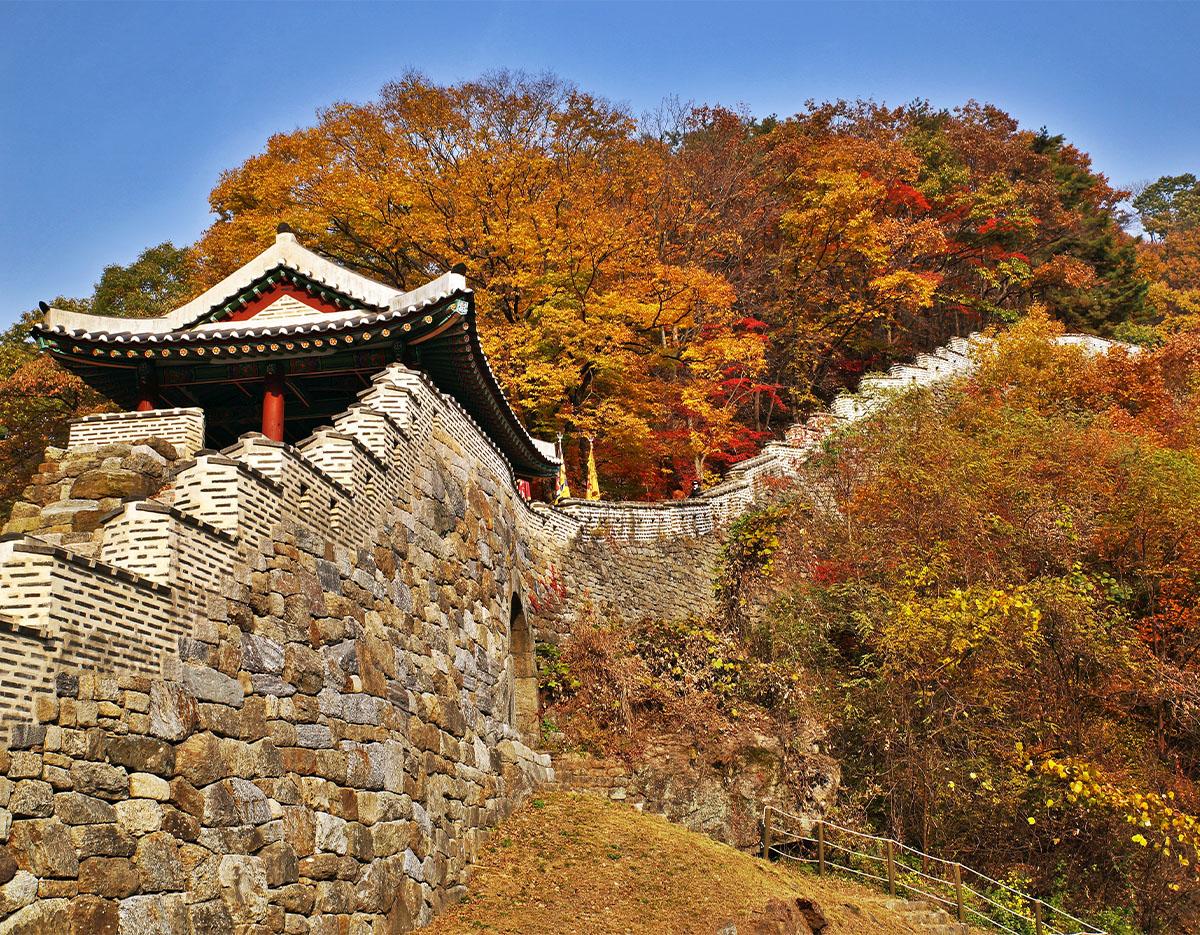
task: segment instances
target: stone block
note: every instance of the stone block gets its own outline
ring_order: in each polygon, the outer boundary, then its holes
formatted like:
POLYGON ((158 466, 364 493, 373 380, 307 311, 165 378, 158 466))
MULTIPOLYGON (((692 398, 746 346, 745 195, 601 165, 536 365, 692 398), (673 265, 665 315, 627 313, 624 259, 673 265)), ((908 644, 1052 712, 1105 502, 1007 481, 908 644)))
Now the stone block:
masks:
POLYGON ((9 746, 11 750, 26 750, 39 746, 44 742, 47 728, 45 724, 34 724, 25 722, 13 724, 10 731, 9 746))
POLYGON ((144 935, 149 932, 158 935, 188 935, 188 916, 184 897, 179 894, 161 894, 157 895, 138 895, 129 897, 119 902, 119 935, 144 935))
POLYGON ((81 860, 94 856, 119 857, 129 857, 136 851, 134 838, 114 823, 76 826, 70 829, 70 835, 81 860))
POLYGON ((69 900, 65 898, 42 899, 24 907, 5 920, 0 928, 4 935, 44 935, 48 933, 65 931, 68 923, 69 900))
POLYGON ((157 831, 162 825, 162 806, 156 801, 149 799, 128 799, 116 803, 117 823, 122 830, 134 836, 138 836, 157 831))
POLYGON ((78 880, 80 892, 94 894, 113 899, 123 899, 136 893, 140 885, 139 875, 132 861, 124 857, 93 857, 81 861, 78 880))
POLYGON ((44 818, 54 814, 54 793, 50 784, 40 780, 23 780, 16 783, 9 799, 8 810, 16 818, 44 818))
POLYGON ((271 820, 271 810, 266 796, 256 785, 244 779, 234 778, 212 784, 204 790, 204 803, 203 824, 208 827, 226 827, 263 824, 271 820))
POLYGON ((79 865, 76 850, 67 828, 56 818, 26 820, 15 823, 10 834, 8 846, 20 867, 39 877, 71 878, 77 876, 79 865))
POLYGON ((110 763, 124 767, 131 772, 151 773, 166 777, 172 776, 175 765, 175 751, 171 745, 161 740, 150 737, 125 735, 109 738, 106 747, 106 754, 110 763))
POLYGON ((0 916, 6 916, 31 903, 37 898, 38 888, 38 879, 30 872, 23 870, 17 870, 10 879, 0 886, 0 916))
POLYGON ((76 761, 70 768, 71 779, 77 792, 110 800, 122 799, 127 792, 128 786, 127 774, 124 769, 107 763, 76 761))
POLYGON ((54 812, 61 821, 68 825, 80 825, 110 823, 116 821, 116 812, 113 806, 107 802, 94 797, 75 792, 56 793, 53 802, 54 812))
POLYGON ((195 727, 197 716, 195 699, 176 685, 155 680, 150 686, 149 699, 149 733, 155 737, 170 741, 180 741, 189 735, 195 727))
POLYGON ((136 772, 129 775, 129 795, 133 798, 144 798, 162 802, 169 801, 171 794, 170 783, 159 776, 143 772, 136 772))
POLYGON ((144 836, 138 843, 133 861, 138 873, 141 892, 154 893, 183 890, 186 885, 186 876, 176 840, 171 834, 161 831, 144 836))
POLYGON ((262 920, 267 915, 268 905, 267 883, 263 862, 260 858, 243 855, 225 855, 220 858, 217 875, 221 886, 221 898, 235 923, 244 925, 262 920))
POLYGON ((185 688, 195 696, 198 700, 240 708, 244 699, 243 689, 237 680, 214 669, 204 666, 186 665, 182 672, 182 682, 185 688))
POLYGON ((116 902, 93 895, 82 895, 71 900, 68 908, 67 921, 69 935, 119 935, 119 908, 116 902))

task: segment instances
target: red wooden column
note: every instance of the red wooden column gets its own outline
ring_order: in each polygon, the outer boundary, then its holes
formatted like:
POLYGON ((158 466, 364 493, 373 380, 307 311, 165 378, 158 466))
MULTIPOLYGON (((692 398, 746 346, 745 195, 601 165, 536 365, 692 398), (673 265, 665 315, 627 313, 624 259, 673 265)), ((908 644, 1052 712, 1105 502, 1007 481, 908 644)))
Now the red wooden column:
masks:
POLYGON ((262 434, 275 441, 283 441, 284 435, 284 381, 282 373, 277 369, 273 369, 264 379, 262 414, 262 434))
POLYGON ((154 372, 148 365, 139 369, 138 378, 137 399, 135 411, 148 411, 156 408, 157 383, 154 372))

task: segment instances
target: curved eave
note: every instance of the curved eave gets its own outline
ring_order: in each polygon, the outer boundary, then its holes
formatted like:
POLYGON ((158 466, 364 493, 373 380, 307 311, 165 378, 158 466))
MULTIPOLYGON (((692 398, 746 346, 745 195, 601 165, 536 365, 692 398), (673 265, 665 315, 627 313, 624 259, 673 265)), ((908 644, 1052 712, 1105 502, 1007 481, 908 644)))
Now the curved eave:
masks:
POLYGON ((548 477, 557 475, 559 464, 542 453, 513 410, 492 370, 480 343, 476 324, 474 303, 470 300, 463 322, 448 329, 435 339, 420 345, 420 365, 441 389, 458 399, 489 436, 493 438, 509 458, 515 471, 525 476, 548 477))
POLYGON ((150 360, 158 364, 199 363, 208 360, 232 361, 294 356, 316 348, 290 346, 285 342, 323 342, 322 352, 335 342, 339 348, 367 348, 383 342, 401 342, 417 349, 421 366, 440 389, 455 398, 504 453, 518 474, 530 476, 554 476, 559 465, 541 452, 514 412, 487 361, 478 338, 472 293, 467 289, 457 289, 447 294, 432 295, 422 303, 373 314, 357 314, 257 328, 241 327, 161 333, 120 332, 112 333, 36 325, 32 331, 39 344, 70 368, 88 373, 126 371, 150 360), (267 341, 266 346, 243 342, 267 341))

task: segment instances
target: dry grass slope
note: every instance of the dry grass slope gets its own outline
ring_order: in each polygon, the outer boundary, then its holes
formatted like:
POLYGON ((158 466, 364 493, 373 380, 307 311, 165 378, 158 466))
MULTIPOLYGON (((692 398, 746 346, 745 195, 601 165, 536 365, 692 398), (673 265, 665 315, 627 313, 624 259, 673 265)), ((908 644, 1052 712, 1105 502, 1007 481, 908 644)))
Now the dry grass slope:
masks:
POLYGON ((501 826, 483 850, 472 876, 467 900, 442 915, 428 931, 437 935, 484 932, 535 935, 655 933, 711 935, 727 922, 746 922, 771 899, 804 896, 814 900, 829 919, 829 935, 912 935, 916 931, 885 909, 883 894, 850 883, 825 879, 764 862, 666 821, 599 797, 576 793, 549 793, 533 800, 501 826))

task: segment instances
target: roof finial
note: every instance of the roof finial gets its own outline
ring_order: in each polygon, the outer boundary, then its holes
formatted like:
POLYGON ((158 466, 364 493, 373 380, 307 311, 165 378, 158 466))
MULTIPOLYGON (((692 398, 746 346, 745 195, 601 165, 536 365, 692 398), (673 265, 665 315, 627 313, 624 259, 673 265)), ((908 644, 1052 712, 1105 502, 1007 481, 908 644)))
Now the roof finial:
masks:
POLYGON ((279 223, 277 227, 277 233, 281 234, 286 233, 294 233, 294 232, 290 225, 285 221, 279 223))
POLYGON ((460 262, 453 265, 450 272, 461 275, 465 275, 467 271, 467 266, 464 262, 460 262))
POLYGON ((38 304, 39 308, 43 314, 48 313, 51 309, 50 305, 44 301, 39 301, 38 304))

